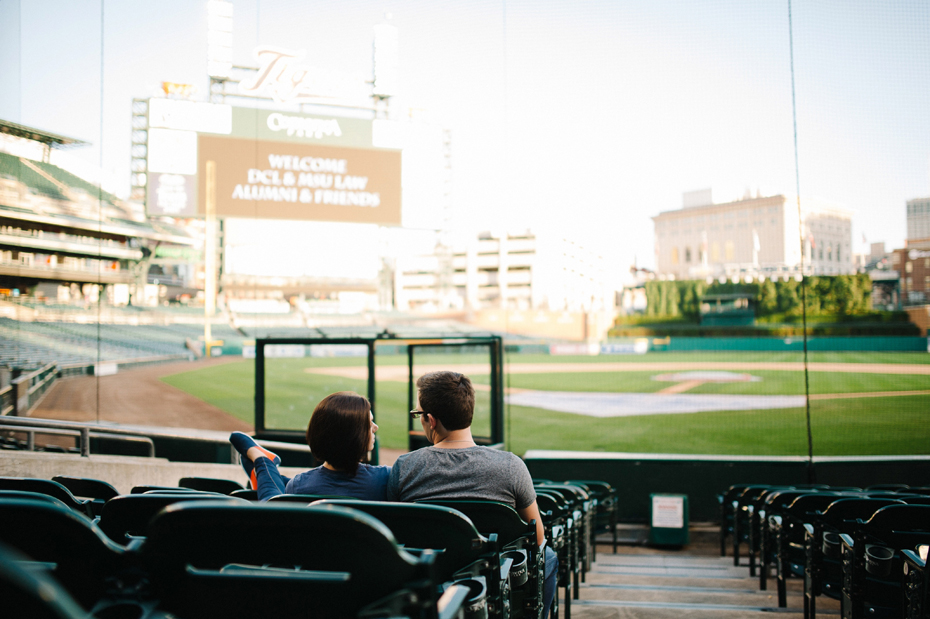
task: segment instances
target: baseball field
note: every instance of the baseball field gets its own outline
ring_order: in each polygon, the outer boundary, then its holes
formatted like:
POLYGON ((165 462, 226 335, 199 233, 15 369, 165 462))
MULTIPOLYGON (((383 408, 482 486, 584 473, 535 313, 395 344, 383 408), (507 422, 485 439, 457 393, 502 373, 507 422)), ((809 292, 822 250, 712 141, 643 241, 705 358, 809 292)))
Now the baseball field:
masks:
MULTIPOLYGON (((505 359, 505 398, 507 447, 520 455, 529 449, 551 449, 656 453, 755 455, 807 455, 808 445, 803 356, 797 353, 728 352, 658 353, 588 357, 508 354, 505 359)), ((823 352, 810 354, 807 374, 810 396, 811 439, 815 455, 930 454, 930 353, 823 352)), ((283 429, 303 429, 316 401, 335 390, 367 391, 367 360, 358 357, 304 358, 268 359, 266 370, 266 426, 283 429)), ((243 360, 163 377, 164 381, 250 424, 254 419, 254 361, 243 360)), ((375 411, 382 448, 406 449, 409 374, 406 355, 377 355, 375 411)), ((489 366, 486 355, 466 354, 418 354, 414 369, 415 376, 433 369, 450 369, 468 374, 477 385, 475 435, 489 434, 489 366)))

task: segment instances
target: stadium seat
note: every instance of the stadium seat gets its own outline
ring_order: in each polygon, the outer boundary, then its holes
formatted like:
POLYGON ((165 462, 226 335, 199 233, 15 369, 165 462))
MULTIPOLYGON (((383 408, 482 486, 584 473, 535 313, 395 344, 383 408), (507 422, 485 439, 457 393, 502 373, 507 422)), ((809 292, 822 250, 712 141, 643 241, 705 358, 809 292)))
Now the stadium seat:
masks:
POLYGON ((44 501, 28 499, 7 499, 0 502, 0 541, 15 548, 35 561, 54 564, 50 574, 87 610, 107 595, 112 595, 113 582, 119 582, 129 590, 139 579, 139 575, 133 568, 131 553, 113 542, 88 518, 70 509, 44 501))
POLYGON ((930 613, 928 605, 927 594, 930 589, 930 572, 927 568, 927 559, 930 546, 921 545, 913 550, 909 549, 902 550, 902 555, 905 562, 904 567, 904 579, 905 593, 904 606, 905 615, 909 619, 926 619, 930 613))
POLYGON ((301 503, 307 505, 316 501, 331 499, 352 499, 350 497, 339 495, 326 495, 304 494, 281 494, 273 496, 268 499, 268 502, 281 503, 301 503))
POLYGON ((775 564, 778 554, 776 539, 773 533, 773 523, 781 524, 781 516, 797 497, 819 492, 815 489, 777 489, 763 495, 757 500, 750 504, 749 553, 750 576, 756 576, 756 555, 758 554, 760 589, 766 590, 770 567, 775 564))
POLYGON ((78 499, 63 485, 54 481, 36 478, 0 477, 0 490, 16 490, 46 494, 59 500, 72 509, 91 518, 95 516, 91 500, 82 501, 78 499))
POLYGON ((85 619, 88 615, 57 582, 41 573, 23 567, 30 559, 8 546, 0 543, 0 606, 9 616, 24 617, 31 619, 85 619))
POLYGON ((69 508, 66 504, 58 499, 49 495, 40 493, 26 491, 12 490, 0 490, 0 501, 11 499, 27 499, 47 502, 64 508, 69 508))
POLYGON ((177 487, 166 486, 146 485, 139 485, 132 488, 130 492, 132 494, 142 494, 150 492, 202 492, 202 491, 185 488, 179 486, 177 487))
POLYGON ((258 505, 239 501, 204 502, 181 502, 165 508, 152 522, 142 552, 164 609, 182 617, 307 616, 322 618, 354 616, 373 604, 386 605, 409 616, 437 617, 437 581, 431 576, 435 554, 426 550, 417 558, 398 547, 389 529, 368 514, 338 506, 258 505))
POLYGON ((597 502, 597 508, 592 535, 592 562, 596 560, 596 534, 604 532, 612 534, 613 554, 617 553, 618 540, 617 533, 618 517, 617 492, 608 482, 593 480, 568 480, 564 483, 571 483, 583 484, 593 495, 597 502))
POLYGON ((95 515, 99 516, 103 506, 108 500, 119 495, 119 492, 110 484, 104 481, 90 478, 83 478, 60 476, 56 476, 51 479, 63 485, 76 497, 91 500, 91 508, 95 515))
POLYGON ((113 541, 124 546, 130 543, 134 538, 145 537, 148 524, 155 515, 166 506, 185 501, 221 500, 242 501, 241 499, 216 494, 184 493, 146 493, 119 496, 109 501, 104 505, 99 523, 101 530, 113 541))
POLYGON ((238 498, 242 498, 251 501, 258 501, 257 491, 252 489, 244 489, 233 491, 230 495, 238 498))
MULTIPOLYGON (((783 608, 787 606, 787 579, 792 576, 804 577, 805 573, 806 554, 805 539, 806 530, 805 525, 811 522, 819 510, 825 509, 835 501, 845 497, 852 498, 858 495, 853 493, 833 492, 819 492, 799 495, 789 505, 784 505, 767 518, 768 526, 767 538, 770 542, 775 559, 777 583, 778 605, 783 608)), ((767 574, 763 572, 760 576, 760 588, 767 574)))
POLYGON ((369 501, 350 499, 327 499, 313 505, 337 505, 362 511, 376 518, 390 529, 398 543, 412 553, 416 549, 429 549, 437 551, 435 566, 437 578, 443 581, 478 576, 485 578, 487 587, 488 613, 492 616, 506 616, 504 605, 509 606, 510 589, 509 585, 510 561, 504 571, 497 543, 497 536, 492 534, 490 539, 480 534, 464 514, 454 509, 438 505, 369 501))
POLYGON ((891 505, 877 510, 867 521, 859 520, 852 534, 841 534, 843 572, 842 615, 844 619, 858 619, 866 617, 903 617, 904 590, 901 586, 904 560, 901 551, 930 543, 930 505, 891 505))
POLYGON ((211 492, 229 495, 235 491, 243 489, 242 485, 234 481, 225 479, 197 477, 184 477, 179 480, 179 487, 201 491, 211 492))
POLYGON ((813 619, 816 614, 816 597, 823 594, 833 599, 842 599, 842 564, 840 558, 839 533, 852 533, 858 519, 866 520, 879 509, 888 505, 905 503, 891 498, 852 498, 840 497, 824 509, 813 513, 805 526, 805 542, 804 619, 813 619))
MULTIPOLYGON (((593 528, 596 515, 596 500, 591 496, 586 488, 579 484, 547 482, 539 485, 538 489, 558 492, 572 506, 574 523, 577 530, 577 535, 574 541, 578 558, 578 574, 580 574, 580 582, 585 582, 586 572, 590 569, 591 555, 591 548, 593 544, 593 528)), ((574 596, 577 600, 579 596, 579 579, 576 579, 574 596)))
POLYGON ((511 611, 515 617, 537 617, 541 613, 544 570, 544 554, 541 546, 537 545, 535 522, 526 523, 519 515, 514 508, 507 504, 489 501, 449 500, 429 500, 421 503, 451 507, 465 514, 481 534, 490 539, 491 534, 496 534, 500 549, 504 553, 509 550, 525 550, 528 554, 529 577, 523 587, 512 586, 511 611))
MULTIPOLYGON (((557 586, 565 588, 565 613, 566 619, 570 618, 571 602, 574 590, 573 584, 577 576, 578 556, 576 550, 575 538, 577 533, 571 508, 560 495, 550 493, 537 489, 537 503, 546 531, 547 539, 551 547, 557 554, 559 562, 557 586)), ((558 605, 554 602, 552 612, 553 617, 558 619, 559 613, 558 605)))

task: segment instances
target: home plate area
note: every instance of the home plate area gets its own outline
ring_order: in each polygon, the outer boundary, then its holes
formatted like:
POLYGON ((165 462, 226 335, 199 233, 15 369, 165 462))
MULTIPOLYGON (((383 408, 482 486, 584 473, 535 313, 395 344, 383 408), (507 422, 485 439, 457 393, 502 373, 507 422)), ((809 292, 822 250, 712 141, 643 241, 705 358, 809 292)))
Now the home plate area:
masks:
POLYGON ((506 395, 508 404, 597 417, 617 417, 664 414, 673 414, 736 410, 758 410, 801 407, 805 406, 805 396, 697 394, 679 393, 705 382, 738 382, 757 381, 761 379, 750 375, 727 372, 694 371, 654 376, 653 380, 675 382, 673 386, 656 393, 628 393, 572 392, 523 390, 506 395))

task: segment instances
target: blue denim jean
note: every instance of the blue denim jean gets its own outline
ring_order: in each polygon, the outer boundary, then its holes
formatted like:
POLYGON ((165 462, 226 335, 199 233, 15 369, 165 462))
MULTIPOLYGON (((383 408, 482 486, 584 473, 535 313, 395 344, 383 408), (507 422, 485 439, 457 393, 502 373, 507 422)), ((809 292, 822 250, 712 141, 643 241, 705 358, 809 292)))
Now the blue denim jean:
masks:
POLYGON ((544 604, 542 618, 548 619, 552 602, 557 589, 558 565, 558 558, 555 552, 547 545, 545 548, 545 559, 543 597, 544 604))
POLYGON ((253 466, 256 478, 257 492, 259 501, 267 501, 270 497, 286 493, 285 489, 286 485, 290 478, 281 475, 276 465, 270 460, 264 457, 260 457, 253 461, 253 466))

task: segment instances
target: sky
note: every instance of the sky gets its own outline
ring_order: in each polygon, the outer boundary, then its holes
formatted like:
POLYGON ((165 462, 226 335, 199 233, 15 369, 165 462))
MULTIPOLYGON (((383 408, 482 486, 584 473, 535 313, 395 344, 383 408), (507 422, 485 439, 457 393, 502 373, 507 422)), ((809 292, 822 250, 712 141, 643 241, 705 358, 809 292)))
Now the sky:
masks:
MULTIPOLYGON (((711 188, 716 202, 732 201, 746 192, 795 194, 835 203, 853 213, 853 251, 864 252, 866 242, 884 241, 888 249, 904 246, 906 200, 930 194, 930 3, 823 0, 794 1, 791 6, 798 162, 796 174, 788 0, 491 1, 234 1, 234 62, 254 65, 250 52, 259 44, 304 50, 315 65, 362 76, 371 75, 372 26, 388 19, 399 30, 401 90, 392 102, 392 113, 417 117, 452 131, 453 173, 452 231, 462 237, 481 230, 558 229, 605 256, 623 274, 631 264, 654 267, 652 215, 681 207, 682 192, 711 188)), ((162 80, 193 84, 206 95, 206 3, 190 0, 71 2, 64 0, 0 0, 0 118, 88 141, 70 154, 102 169, 119 194, 129 192, 130 100, 156 95, 162 80)), ((335 224, 297 224, 277 228, 269 223, 239 222, 239 227, 253 234, 252 253, 241 254, 244 264, 263 253, 296 272, 370 276, 378 252, 425 249, 433 236, 335 224), (263 250, 262 233, 280 240, 263 250)), ((403 220, 408 229, 435 227, 435 206, 413 200, 403 220)))

